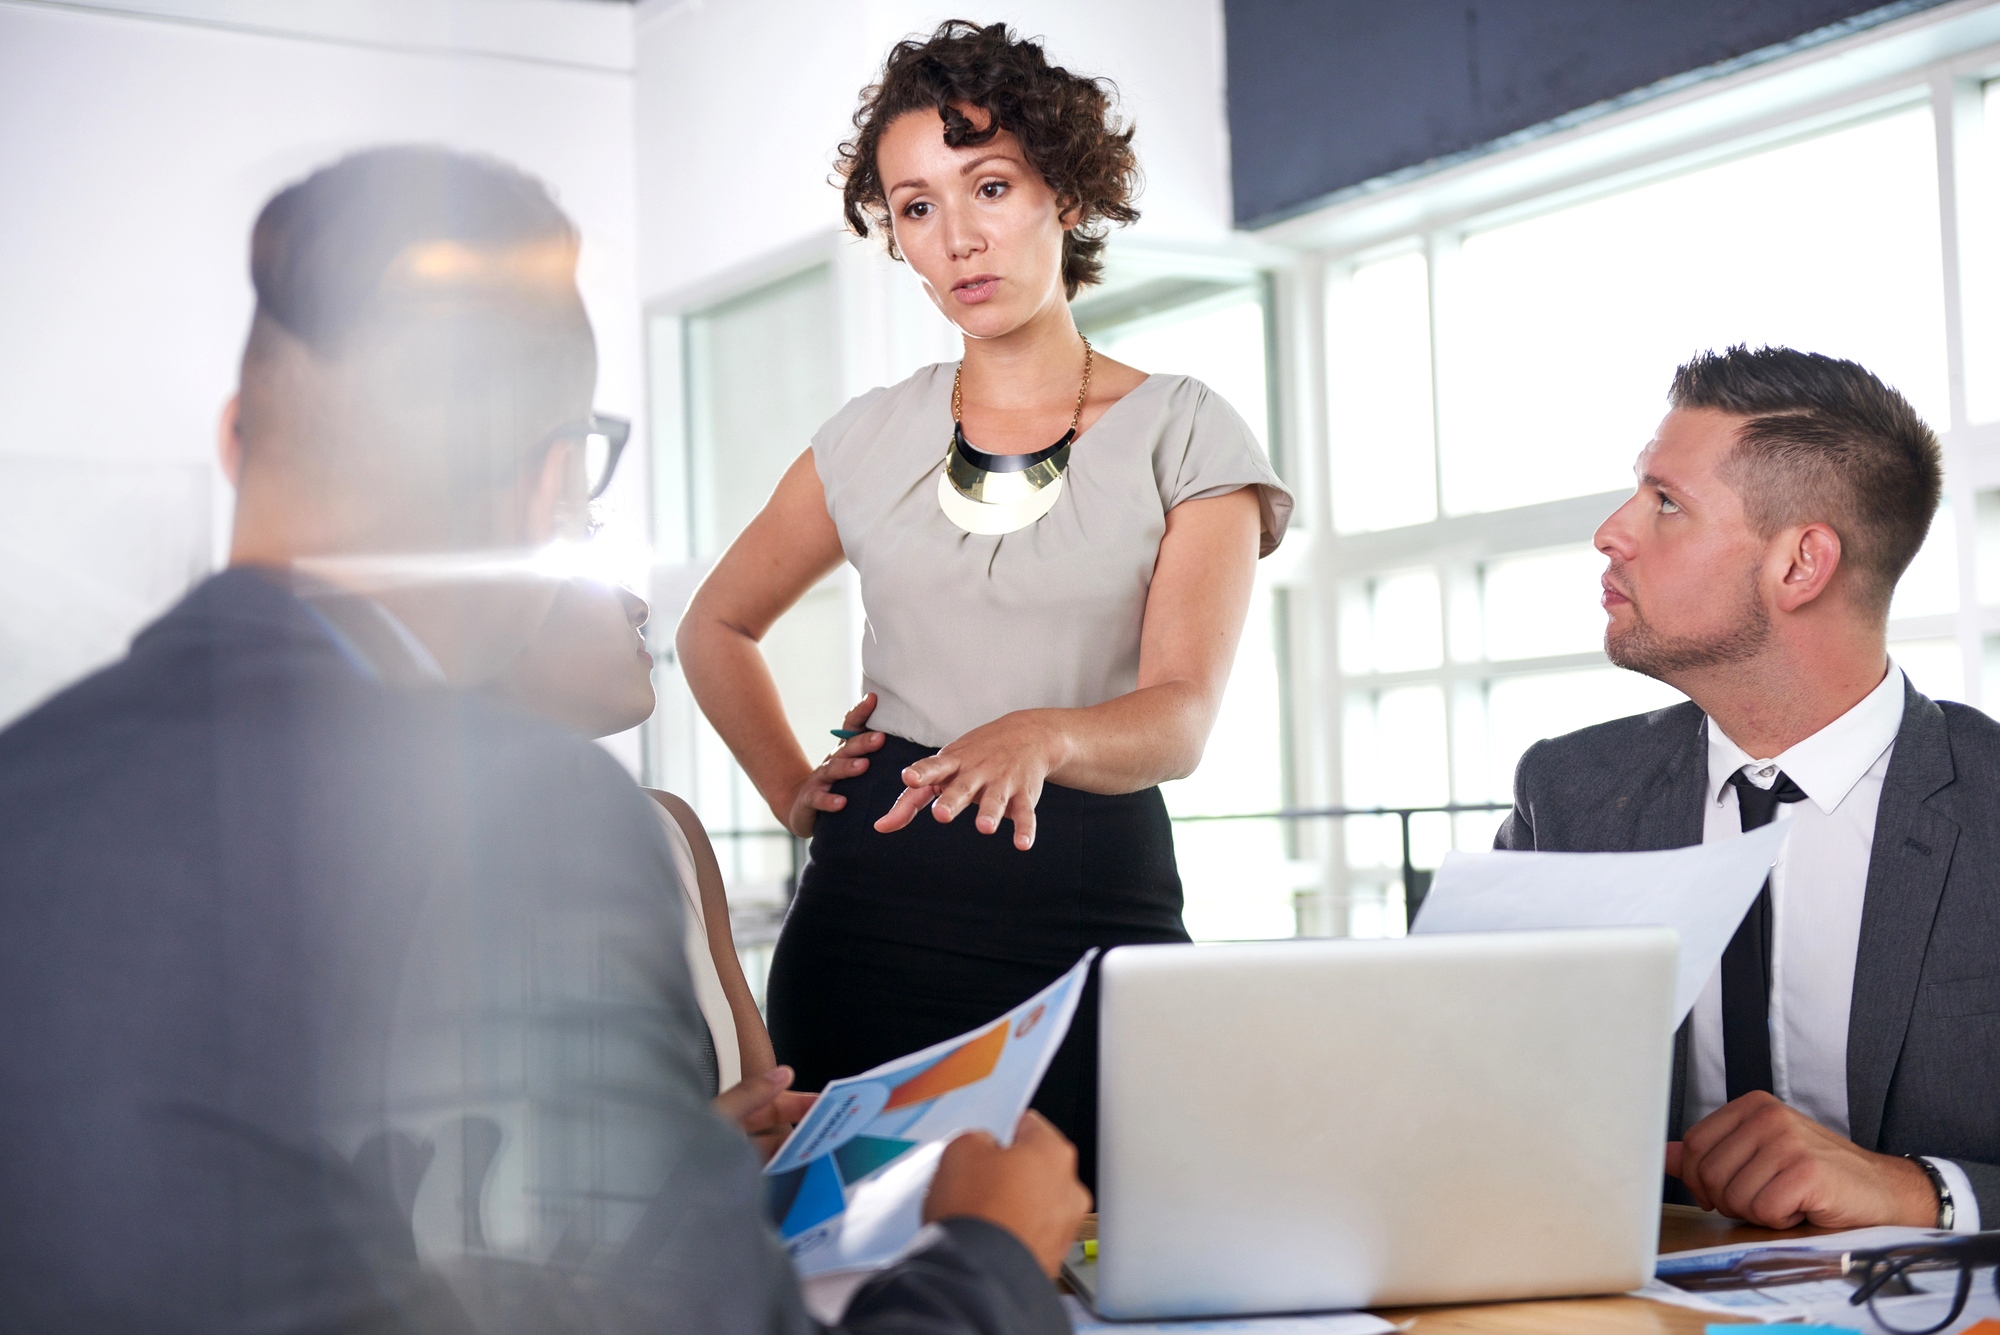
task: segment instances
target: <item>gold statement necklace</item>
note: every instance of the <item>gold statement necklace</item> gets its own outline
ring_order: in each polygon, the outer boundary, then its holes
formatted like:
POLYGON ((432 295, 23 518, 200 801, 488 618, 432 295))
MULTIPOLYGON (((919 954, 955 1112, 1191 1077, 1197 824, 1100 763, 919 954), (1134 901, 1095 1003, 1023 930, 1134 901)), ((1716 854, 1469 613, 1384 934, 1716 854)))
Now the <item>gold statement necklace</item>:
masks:
POLYGON ((992 455, 969 445, 962 429, 962 361, 954 376, 952 399, 953 432, 938 485, 939 504, 948 518, 960 529, 977 535, 1000 535, 1026 528, 1051 510, 1059 498, 1091 380, 1094 353, 1087 337, 1083 339, 1085 354, 1082 378, 1069 430, 1053 445, 1029 455, 992 455))

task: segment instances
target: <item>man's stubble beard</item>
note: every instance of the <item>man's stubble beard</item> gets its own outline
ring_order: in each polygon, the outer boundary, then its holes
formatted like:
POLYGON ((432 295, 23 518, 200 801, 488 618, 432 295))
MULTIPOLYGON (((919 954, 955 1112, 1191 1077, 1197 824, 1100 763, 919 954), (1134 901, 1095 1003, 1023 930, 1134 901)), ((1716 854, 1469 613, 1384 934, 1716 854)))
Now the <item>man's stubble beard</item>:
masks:
POLYGON ((1741 590, 1738 605, 1727 629, 1705 636, 1667 636, 1648 624, 1636 599, 1631 600, 1632 623, 1620 631, 1614 623, 1607 624, 1604 649, 1613 665, 1664 681, 1672 675, 1744 662, 1756 656, 1767 645, 1772 631, 1769 615, 1757 596, 1755 572, 1741 590))

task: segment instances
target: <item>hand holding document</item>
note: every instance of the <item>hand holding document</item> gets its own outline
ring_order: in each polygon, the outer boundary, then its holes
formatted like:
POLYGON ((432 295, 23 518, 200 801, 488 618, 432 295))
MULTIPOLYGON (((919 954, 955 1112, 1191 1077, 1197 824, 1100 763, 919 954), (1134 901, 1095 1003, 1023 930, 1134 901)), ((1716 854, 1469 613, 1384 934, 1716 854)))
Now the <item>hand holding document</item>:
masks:
POLYGON ((1620 853, 1452 852, 1447 855, 1411 929, 1412 934, 1612 926, 1668 926, 1679 932, 1680 952, 1676 989, 1676 1026, 1687 1017, 1782 849, 1790 824, 1779 821, 1728 840, 1665 851, 1620 853))
POLYGON ((863 1073, 830 1083, 765 1169, 767 1210, 802 1278, 879 1269, 899 1260, 923 1228, 923 1201, 947 1141, 964 1131, 984 1130, 1006 1145, 1070 1026, 1093 956, 1092 949, 1063 977, 986 1026, 863 1073))

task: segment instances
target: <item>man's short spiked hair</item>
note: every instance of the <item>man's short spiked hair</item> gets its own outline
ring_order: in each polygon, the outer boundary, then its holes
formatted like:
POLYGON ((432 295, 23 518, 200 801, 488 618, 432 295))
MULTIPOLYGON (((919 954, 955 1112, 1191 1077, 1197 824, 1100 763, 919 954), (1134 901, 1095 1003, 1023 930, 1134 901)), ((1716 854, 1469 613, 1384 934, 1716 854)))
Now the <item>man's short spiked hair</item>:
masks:
POLYGON ((1885 615, 1896 584, 1925 540, 1942 493, 1942 459, 1936 435, 1902 395, 1855 362, 1783 347, 1737 347, 1699 354, 1676 371, 1668 399, 1674 409, 1713 409, 1746 419, 1722 473, 1741 497, 1753 528, 1764 538, 1791 526, 1817 521, 1829 524, 1841 539, 1843 566, 1857 574, 1857 593, 1885 615))

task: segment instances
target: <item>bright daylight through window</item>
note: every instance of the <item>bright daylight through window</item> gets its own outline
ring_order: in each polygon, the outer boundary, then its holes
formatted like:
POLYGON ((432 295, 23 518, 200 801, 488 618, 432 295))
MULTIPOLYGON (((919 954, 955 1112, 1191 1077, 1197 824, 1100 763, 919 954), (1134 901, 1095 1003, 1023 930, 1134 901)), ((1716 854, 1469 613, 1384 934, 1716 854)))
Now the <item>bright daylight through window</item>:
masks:
MULTIPOLYGON (((1698 349, 1774 342, 1856 359, 1897 385, 1940 430, 1950 425, 1937 151, 1932 105, 1913 94, 1901 107, 1765 141, 1653 179, 1607 181, 1407 239, 1355 264, 1334 265, 1326 297, 1330 476, 1339 570, 1340 802, 1348 808, 1504 804, 1516 759, 1535 740, 1679 699, 1669 688, 1604 663, 1597 582, 1605 561, 1587 545, 1592 530, 1631 487, 1631 462, 1659 417, 1673 368, 1698 349)), ((1892 651, 1921 688, 1946 698, 1965 698, 1956 524, 1948 506, 1895 600, 1892 651)), ((1400 932, 1404 921, 1403 828, 1393 816, 1346 820, 1343 864, 1327 881, 1326 926, 1363 935, 1400 932)), ((1409 861, 1429 869, 1449 847, 1488 847, 1500 811, 1412 817, 1409 861)))
MULTIPOLYGON (((1195 375, 1234 405, 1301 495, 1287 547, 1263 564, 1227 697, 1198 772, 1166 786, 1192 933, 1199 939, 1396 933, 1448 849, 1489 847, 1519 755, 1537 740, 1679 699, 1669 687, 1610 666, 1602 653, 1595 526, 1630 492, 1632 462, 1661 413, 1673 368, 1701 349, 1774 342, 1859 360, 1905 392, 1946 438, 1951 496, 1892 607, 1892 653, 1927 693, 1986 704, 2000 681, 2000 374, 2000 227, 1974 226, 2000 197, 2000 147, 1975 135, 1992 100, 1935 80, 1753 125, 1690 147, 1685 157, 1613 162, 1588 179, 1427 213, 1426 230, 1375 234, 1364 243, 1229 269, 1159 256, 1078 303, 1079 320, 1098 348, 1147 371, 1195 375), (1953 418, 1950 328, 1962 317, 1966 409, 1953 418), (1940 178, 1943 117, 1966 152, 1954 180, 1940 178), (1956 254, 1940 204, 1954 184, 1968 223, 1956 254), (1323 361, 1297 357, 1300 311, 1320 333, 1323 361), (1324 455, 1298 456, 1320 434, 1299 427, 1325 411, 1324 455), (1946 296, 1961 273, 1966 297, 1955 317, 1946 296)), ((657 539, 694 577, 753 509, 854 376, 817 331, 853 324, 854 272, 838 257, 697 308, 655 315, 658 484, 672 518, 657 539), (742 378, 771 340, 787 340, 789 364, 807 369, 780 395, 742 378)), ((653 765, 693 790, 718 839, 745 921, 746 955, 766 950, 797 854, 683 695, 653 729, 653 765)), ((765 644, 795 727, 813 749, 858 679, 859 597, 841 575, 785 617, 765 644)), ((953 355, 905 333, 890 362, 953 355)), ((907 283, 900 269, 864 280, 907 283)))
MULTIPOLYGON (((1176 818, 1278 810, 1287 804, 1283 696, 1278 663, 1282 624, 1277 615, 1279 594, 1261 571, 1222 708, 1198 770, 1189 778, 1163 785, 1169 810, 1176 818)), ((1193 375, 1223 397, 1241 414, 1267 452, 1271 449, 1265 303, 1261 285, 1252 285, 1157 315, 1092 332, 1094 342, 1112 356, 1150 372, 1193 375)), ((1295 881, 1315 876, 1310 866, 1301 872, 1287 859, 1285 831, 1274 821, 1182 821, 1176 827, 1175 845, 1185 892, 1185 922, 1196 939, 1239 939, 1293 935, 1295 881)))

